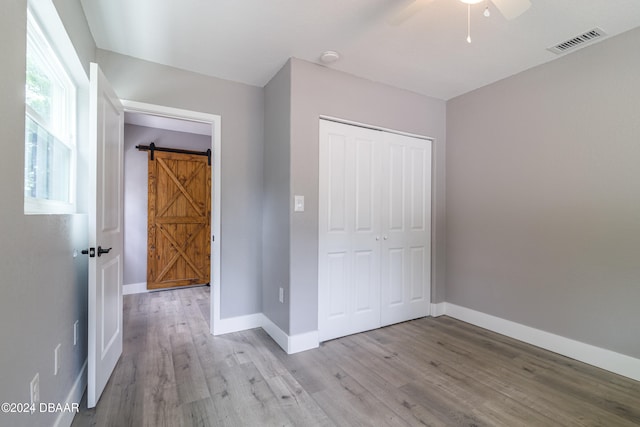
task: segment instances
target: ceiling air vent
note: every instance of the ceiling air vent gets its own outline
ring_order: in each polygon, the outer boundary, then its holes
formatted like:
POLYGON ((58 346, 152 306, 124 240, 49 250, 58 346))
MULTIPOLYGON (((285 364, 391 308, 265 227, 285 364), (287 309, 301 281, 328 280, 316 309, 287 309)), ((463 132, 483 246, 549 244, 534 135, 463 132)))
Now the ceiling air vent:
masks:
POLYGON ((602 29, 598 28, 593 29, 575 37, 571 39, 558 44, 552 47, 549 47, 548 50, 554 53, 558 54, 562 54, 576 49, 603 37, 607 35, 602 29))

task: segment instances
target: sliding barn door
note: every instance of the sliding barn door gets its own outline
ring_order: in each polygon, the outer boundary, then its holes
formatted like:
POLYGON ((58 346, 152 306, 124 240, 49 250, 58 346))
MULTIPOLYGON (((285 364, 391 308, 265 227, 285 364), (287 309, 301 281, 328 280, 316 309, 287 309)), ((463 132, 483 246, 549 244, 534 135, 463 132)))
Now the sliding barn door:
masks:
POLYGON ((431 141, 355 126, 320 120, 319 220, 319 336, 322 341, 428 315, 430 304, 431 141))
POLYGON ((149 153, 148 222, 148 248, 147 285, 148 289, 166 288, 210 283, 210 220, 211 170, 207 157, 188 154, 155 151, 149 153))

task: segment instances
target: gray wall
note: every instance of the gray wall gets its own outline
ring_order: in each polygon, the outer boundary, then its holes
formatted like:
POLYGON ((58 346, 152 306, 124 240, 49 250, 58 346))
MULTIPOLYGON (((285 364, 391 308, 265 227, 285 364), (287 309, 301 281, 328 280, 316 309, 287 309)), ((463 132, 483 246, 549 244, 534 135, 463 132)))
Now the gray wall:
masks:
POLYGON ((148 154, 135 149, 136 145, 147 145, 153 142, 158 146, 200 151, 205 151, 211 148, 211 136, 200 135, 152 128, 130 124, 126 124, 124 130, 124 260, 123 281, 125 285, 146 282, 147 278, 147 238, 148 198, 148 154))
MULTIPOLYGON (((2 201, 0 212, 0 287, 2 294, 0 301, 0 402, 29 402, 29 383, 37 371, 40 376, 41 402, 64 402, 86 358, 87 291, 87 259, 83 257, 72 258, 74 248, 81 249, 87 241, 87 215, 23 215, 25 50, 26 46, 26 0, 4 2, 0 22, 0 50, 3 54, 0 88, 0 150, 0 196, 2 201), (53 375, 53 349, 61 343, 61 370, 57 377, 53 375), (73 323, 77 320, 81 323, 80 341, 73 347, 73 323)), ((75 46, 95 46, 91 38, 78 1, 57 1, 55 5, 64 5, 63 22, 67 28, 73 28, 72 41, 75 46)), ((23 426, 52 425, 58 414, 37 414, 31 415, 0 415, 2 425, 23 426)), ((93 50, 80 51, 80 59, 85 68, 93 57, 93 50)))
POLYGON ((97 54, 98 62, 119 97, 123 99, 220 115, 222 135, 221 196, 221 317, 225 318, 262 312, 262 298, 261 232, 262 210, 264 92, 262 88, 232 82, 141 60, 98 49, 97 54))
POLYGON ((447 109, 447 301, 453 303, 634 357, 639 357, 640 297, 640 57, 640 30, 634 30, 549 63, 449 101, 447 109))
POLYGON ((265 87, 265 137, 264 170, 263 227, 263 291, 262 308, 264 314, 284 331, 289 331, 290 290, 289 286, 290 228, 290 160, 291 62, 288 62, 265 87), (280 286, 284 289, 285 295, 284 303, 280 303, 278 298, 280 286))
POLYGON ((367 124, 428 136, 434 138, 433 190, 433 229, 432 300, 436 302, 444 300, 444 247, 445 109, 445 102, 360 78, 297 59, 291 59, 291 108, 290 187, 289 210, 292 211, 293 195, 305 195, 305 213, 292 213, 290 231, 290 327, 288 332, 292 335, 317 330, 318 312, 317 266, 318 262, 318 232, 319 116, 326 115, 367 124))
MULTIPOLYGON (((89 75, 89 65, 95 58, 96 45, 90 30, 80 2, 82 0, 52 0, 63 23, 66 31, 84 68, 86 74, 89 75)), ((48 0, 36 0, 39 1, 50 1, 48 0)))

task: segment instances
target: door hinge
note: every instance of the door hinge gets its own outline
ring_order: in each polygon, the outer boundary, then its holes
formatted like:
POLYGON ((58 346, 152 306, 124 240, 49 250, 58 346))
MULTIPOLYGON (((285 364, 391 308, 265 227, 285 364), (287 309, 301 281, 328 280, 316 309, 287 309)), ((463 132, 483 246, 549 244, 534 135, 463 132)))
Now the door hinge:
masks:
POLYGON ((212 235, 212 241, 215 242, 215 237, 216 236, 212 235))

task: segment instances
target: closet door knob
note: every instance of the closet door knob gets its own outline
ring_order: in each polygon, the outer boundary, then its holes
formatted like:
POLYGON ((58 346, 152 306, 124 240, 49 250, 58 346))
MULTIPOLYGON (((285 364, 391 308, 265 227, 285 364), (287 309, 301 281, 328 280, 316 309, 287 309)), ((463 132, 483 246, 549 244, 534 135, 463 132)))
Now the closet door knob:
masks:
POLYGON ((383 239, 386 240, 388 239, 388 236, 384 235, 386 236, 383 236, 383 239))
POLYGON ((375 238, 376 241, 379 241, 380 239, 379 235, 378 237, 377 235, 375 238))
POLYGON ((109 253, 112 248, 104 249, 100 246, 99 245, 97 253, 99 258, 102 254, 104 254, 109 253))

